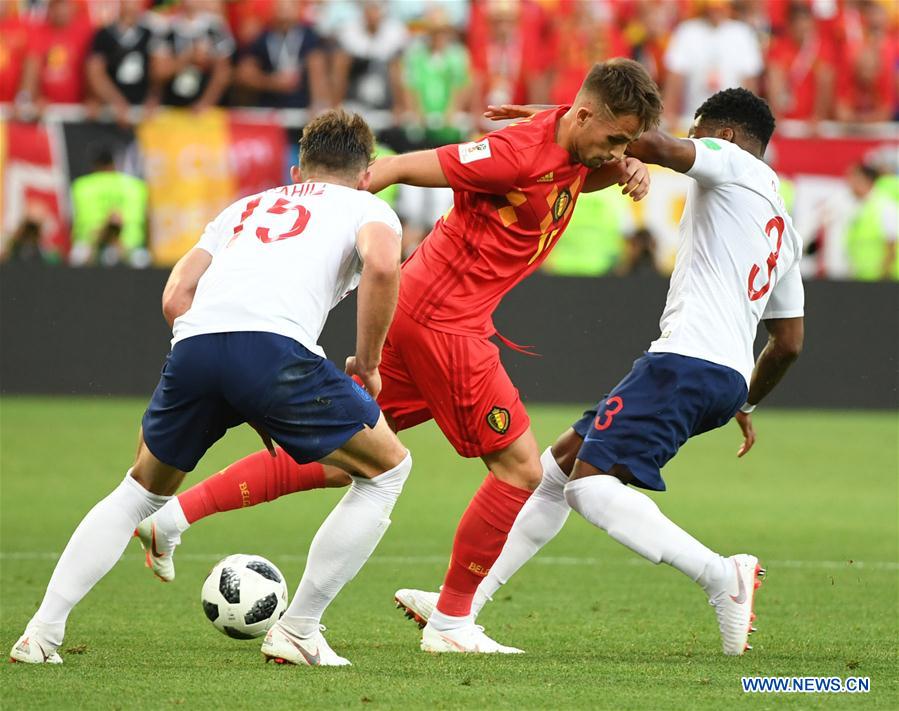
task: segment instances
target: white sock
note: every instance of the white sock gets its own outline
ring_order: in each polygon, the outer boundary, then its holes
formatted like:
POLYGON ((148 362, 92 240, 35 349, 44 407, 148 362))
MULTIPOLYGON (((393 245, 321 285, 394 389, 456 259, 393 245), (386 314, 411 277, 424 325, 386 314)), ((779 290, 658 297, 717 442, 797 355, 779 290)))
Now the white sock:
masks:
POLYGON ((71 610, 118 561, 127 545, 137 524, 162 506, 171 497, 152 494, 130 476, 130 469, 123 480, 113 491, 90 510, 73 533, 54 570, 41 605, 28 627, 38 626, 45 640, 57 646, 62 643, 66 620, 71 610))
POLYGON ((453 616, 442 613, 435 607, 428 619, 428 625, 439 631, 450 631, 474 623, 475 615, 473 612, 466 616, 453 616))
POLYGON ((652 499, 610 475, 595 475, 571 481, 565 486, 565 495, 569 505, 591 523, 607 532, 611 537, 654 563, 665 562, 697 582, 710 594, 722 586, 727 578, 725 559, 702 544, 664 516, 652 499))
POLYGON ((157 549, 162 553, 167 554, 172 552, 176 546, 181 543, 181 534, 190 527, 177 496, 172 496, 168 502, 151 517, 156 526, 157 536, 157 549))
POLYGON ((561 470, 548 447, 541 456, 543 476, 540 484, 519 512, 500 555, 478 588, 472 603, 472 612, 475 618, 486 603, 511 577, 561 530, 571 510, 565 498, 565 486, 568 481, 567 475, 561 470))
POLYGON ((371 479, 355 477, 349 490, 328 516, 316 534, 311 544, 304 573, 295 595, 280 622, 301 637, 307 637, 317 632, 322 614, 344 585, 354 577, 368 559, 381 539, 390 523, 389 516, 411 470, 412 462, 410 453, 397 467, 371 479))

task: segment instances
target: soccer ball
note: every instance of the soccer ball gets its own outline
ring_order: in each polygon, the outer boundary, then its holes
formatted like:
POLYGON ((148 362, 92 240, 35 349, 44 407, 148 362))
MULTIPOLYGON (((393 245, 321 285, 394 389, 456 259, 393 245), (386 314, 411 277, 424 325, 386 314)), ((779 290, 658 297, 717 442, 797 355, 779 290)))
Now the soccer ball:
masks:
POLYGON ((204 613, 216 629, 233 638, 240 639, 251 639, 263 636, 283 614, 287 606, 288 598, 287 586, 283 576, 275 565, 259 555, 234 554, 223 559, 213 567, 202 587, 201 600, 204 613))

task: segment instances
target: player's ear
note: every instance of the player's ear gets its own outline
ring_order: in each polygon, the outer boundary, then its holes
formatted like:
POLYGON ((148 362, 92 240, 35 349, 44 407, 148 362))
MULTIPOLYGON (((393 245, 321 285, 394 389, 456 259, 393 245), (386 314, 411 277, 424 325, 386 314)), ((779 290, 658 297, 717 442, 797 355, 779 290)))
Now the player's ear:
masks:
POLYGON ((356 189, 363 190, 368 190, 372 180, 372 174, 371 170, 367 168, 360 176, 359 182, 356 189))
POLYGON ((290 176, 293 183, 297 184, 302 182, 302 177, 301 172, 299 166, 293 165, 290 170, 290 176))
POLYGON ((717 132, 717 137, 729 142, 734 142, 735 136, 735 132, 732 128, 728 127, 724 127, 717 132))
POLYGON ((577 125, 582 126, 589 122, 589 121, 595 113, 588 107, 586 106, 580 106, 575 114, 577 125))

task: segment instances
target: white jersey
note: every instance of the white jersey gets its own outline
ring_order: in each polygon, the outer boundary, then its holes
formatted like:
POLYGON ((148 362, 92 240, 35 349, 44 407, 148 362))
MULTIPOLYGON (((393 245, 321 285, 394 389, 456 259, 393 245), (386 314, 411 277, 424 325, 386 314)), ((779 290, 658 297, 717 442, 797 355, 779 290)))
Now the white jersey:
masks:
POLYGON ((679 229, 679 245, 665 308, 660 322, 661 336, 650 346, 650 352, 668 352, 704 359, 739 371, 749 383, 754 364, 753 344, 760 319, 800 317, 804 312, 804 293, 799 267, 802 250, 801 241, 779 195, 779 178, 766 164, 731 142, 705 138, 693 140, 697 151, 694 165, 686 174, 696 181, 690 186, 679 229))
POLYGON ((197 246, 213 255, 212 263, 200 279, 191 308, 174 322, 172 343, 200 334, 254 331, 269 332, 292 338, 316 354, 325 356, 317 342, 330 310, 359 284, 362 264, 356 249, 357 234, 366 223, 386 223, 400 239, 401 227, 395 212, 382 200, 367 192, 328 183, 302 183, 269 190, 233 203, 208 224, 197 246))

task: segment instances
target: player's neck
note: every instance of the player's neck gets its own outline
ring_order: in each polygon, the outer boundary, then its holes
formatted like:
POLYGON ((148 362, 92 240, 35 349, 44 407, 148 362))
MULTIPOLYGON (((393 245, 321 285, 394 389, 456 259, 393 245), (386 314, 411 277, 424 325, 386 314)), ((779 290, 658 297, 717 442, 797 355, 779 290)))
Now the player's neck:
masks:
POLYGON ((555 132, 555 142, 563 149, 570 153, 571 151, 570 141, 571 131, 575 118, 575 108, 572 106, 569 110, 564 113, 556 123, 555 132))
POLYGON ((324 183, 343 186, 353 189, 359 189, 358 180, 352 180, 344 176, 321 173, 304 177, 301 183, 324 183))

